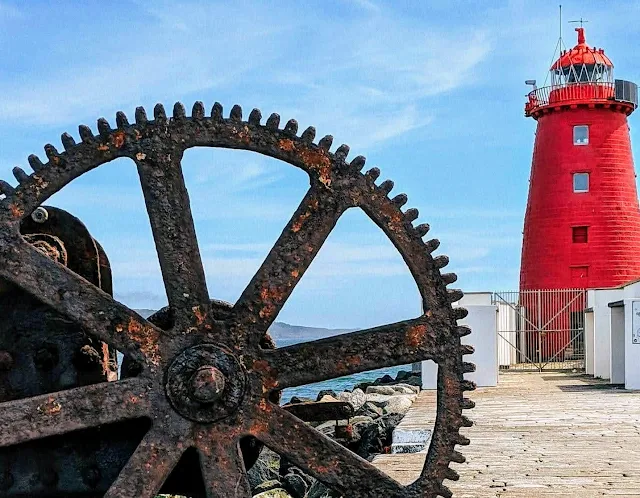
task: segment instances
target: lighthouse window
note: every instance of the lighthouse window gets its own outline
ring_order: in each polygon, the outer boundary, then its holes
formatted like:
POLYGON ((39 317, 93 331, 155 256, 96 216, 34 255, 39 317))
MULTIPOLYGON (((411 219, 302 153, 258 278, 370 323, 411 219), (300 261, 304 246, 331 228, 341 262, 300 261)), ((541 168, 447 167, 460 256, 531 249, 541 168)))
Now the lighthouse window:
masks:
POLYGON ((572 243, 588 243, 588 226, 578 226, 576 227, 572 227, 572 243))
POLYGON ((573 127, 573 141, 574 145, 588 145, 589 141, 589 127, 586 125, 578 125, 573 127))
POLYGON ((577 193, 589 192, 589 173, 573 173, 573 191, 577 193))

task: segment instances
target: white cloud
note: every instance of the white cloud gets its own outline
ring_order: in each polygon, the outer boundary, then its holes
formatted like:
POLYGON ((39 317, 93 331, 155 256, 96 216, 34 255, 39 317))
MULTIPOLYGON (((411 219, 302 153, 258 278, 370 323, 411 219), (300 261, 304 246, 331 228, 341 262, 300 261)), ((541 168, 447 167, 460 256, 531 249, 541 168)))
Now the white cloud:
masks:
MULTIPOLYGON (((31 84, 25 86, 20 75, 4 75, 0 80, 0 121, 9 115, 13 122, 46 125, 62 125, 97 117, 120 108, 130 111, 144 101, 183 97, 197 92, 204 99, 214 91, 233 91, 238 98, 255 95, 254 105, 267 104, 278 106, 282 112, 295 111, 292 117, 315 124, 326 133, 333 133, 356 147, 370 147, 431 123, 434 115, 429 110, 428 99, 473 82, 475 70, 491 50, 491 44, 483 32, 461 27, 444 32, 428 22, 420 26, 412 19, 398 17, 390 6, 382 6, 368 0, 356 0, 367 15, 346 17, 339 26, 318 18, 324 14, 313 9, 271 6, 267 8, 256 3, 221 4, 156 2, 149 8, 149 21, 141 27, 136 23, 136 49, 123 55, 119 50, 108 51, 86 39, 85 53, 94 52, 95 56, 58 69, 35 70, 31 84)), ((129 27, 125 24, 119 28, 125 32, 129 27)))

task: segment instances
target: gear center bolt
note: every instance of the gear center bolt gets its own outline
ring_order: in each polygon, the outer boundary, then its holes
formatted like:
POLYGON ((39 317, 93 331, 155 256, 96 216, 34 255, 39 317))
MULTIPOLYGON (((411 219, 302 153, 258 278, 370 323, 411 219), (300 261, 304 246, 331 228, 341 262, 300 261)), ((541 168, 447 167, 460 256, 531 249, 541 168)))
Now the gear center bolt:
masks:
POLYGON ((217 368, 207 365, 198 369, 192 376, 190 380, 191 386, 191 393, 194 399, 204 404, 215 402, 221 396, 224 391, 225 385, 225 379, 223 374, 217 368))
POLYGON ((233 415, 241 404, 247 388, 245 371, 236 357, 225 348, 210 344, 202 344, 188 348, 177 355, 166 372, 166 394, 173 408, 184 417, 193 421, 204 423, 210 423, 233 415))

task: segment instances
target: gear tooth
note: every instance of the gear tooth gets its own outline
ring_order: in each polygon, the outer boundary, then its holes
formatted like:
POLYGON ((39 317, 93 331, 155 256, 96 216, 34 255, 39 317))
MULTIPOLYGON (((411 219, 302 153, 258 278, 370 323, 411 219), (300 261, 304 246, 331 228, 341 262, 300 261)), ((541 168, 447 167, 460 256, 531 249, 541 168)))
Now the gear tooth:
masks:
POLYGON ((441 255, 434 258, 434 263, 436 267, 436 268, 440 269, 446 267, 449 263, 449 258, 445 255, 441 255))
POLYGON ((419 217, 419 213, 418 209, 414 208, 409 208, 404 214, 406 220, 410 223, 414 221, 419 217))
POLYGON ((130 124, 127 117, 123 111, 118 111, 116 114, 116 121, 117 127, 121 129, 126 127, 130 124))
POLYGON ((457 463, 461 463, 459 464, 465 463, 466 459, 462 454, 456 451, 453 451, 451 455, 451 461, 457 463))
POLYGON ((267 128, 271 130, 278 130, 280 121, 280 116, 276 113, 272 113, 267 120, 266 125, 267 128))
POLYGON ((85 125, 79 125, 78 129, 80 137, 83 142, 87 142, 93 139, 94 137, 92 130, 87 126, 85 125))
POLYGON ((464 362, 462 363, 463 373, 471 373, 476 371, 476 365, 473 363, 468 362, 464 362))
POLYGON ((453 439, 455 443, 456 444, 462 446, 467 446, 470 444, 470 440, 466 437, 458 433, 454 435, 453 439))
MULTIPOLYGON (((464 325, 460 325, 456 327, 457 332, 459 337, 462 337, 467 336, 471 334, 471 328, 468 326, 464 325)), ((454 312, 459 309, 463 309, 464 311, 464 308, 455 308, 454 312)))
POLYGON ((59 156, 59 154, 56 148, 51 144, 47 144, 44 146, 44 150, 47 157, 50 161, 58 156, 59 156))
POLYGON ((461 383, 461 389, 464 391, 472 391, 476 390, 476 386, 475 382, 468 380, 463 380, 461 383))
POLYGON ((19 183, 23 183, 29 179, 29 175, 21 168, 17 166, 15 167, 14 167, 12 171, 14 176, 19 183))
POLYGON ((32 169, 36 172, 40 171, 44 166, 44 165, 40 159, 36 155, 32 154, 28 156, 28 161, 32 169))
POLYGON ((221 121, 223 118, 223 107, 219 102, 215 102, 213 106, 212 107, 211 114, 211 118, 215 121, 221 121))
POLYGON ((471 420, 467 417, 463 415, 461 417, 462 426, 468 428, 473 426, 473 421, 471 420))
POLYGON ((195 119, 199 120, 204 118, 205 116, 205 110, 203 102, 199 101, 196 101, 193 105, 192 109, 192 113, 191 115, 193 119, 195 119))
POLYGON ((379 168, 375 167, 369 170, 364 174, 373 181, 374 181, 380 176, 380 172, 379 168))
POLYGON ((454 283, 457 281, 457 275, 454 273, 445 273, 441 275, 443 280, 447 286, 448 285, 454 283))
POLYGON ((463 398, 461 404, 461 408, 466 410, 473 409, 475 406, 475 402, 474 402, 468 398, 464 397, 463 398))
POLYGON ((475 350, 476 349, 472 346, 468 344, 462 344, 460 347, 461 354, 464 355, 470 355, 474 354, 475 350))
POLYGON ((301 137, 302 140, 307 143, 312 143, 315 138, 316 132, 316 128, 312 126, 308 126, 302 134, 301 137))
POLYGON ((0 194, 5 194, 3 195, 8 196, 13 194, 15 190, 13 186, 12 186, 4 180, 0 180, 0 194))
POLYGON ((459 307, 457 307, 453 309, 454 316, 457 320, 462 319, 464 319, 468 314, 468 310, 465 308, 459 307))
POLYGON ((318 142, 318 146, 322 149, 328 151, 331 147, 333 143, 333 136, 331 135, 326 135, 318 142))
POLYGON ((349 145, 343 144, 336 149, 335 156, 339 159, 343 161, 345 161, 347 156, 348 156, 350 149, 349 145))
POLYGON ((366 158, 361 155, 357 155, 352 161, 351 159, 350 165, 354 170, 361 171, 364 167, 366 162, 366 158))
POLYGON ((143 124, 147 123, 148 120, 146 111, 144 107, 140 106, 137 106, 135 112, 135 120, 137 124, 143 124))
POLYGON ((407 195, 403 193, 396 195, 392 200, 392 202, 399 207, 403 206, 407 203, 408 199, 407 195))
POLYGON ((97 121, 97 126, 99 134, 103 136, 107 135, 111 132, 111 128, 108 122, 105 118, 99 118, 97 121))
POLYGON ((154 108, 154 118, 156 121, 163 122, 167 120, 166 112, 164 107, 161 103, 157 103, 154 108))
POLYGON ((173 111, 173 118, 176 120, 181 120, 186 118, 186 111, 184 106, 181 102, 177 102, 174 104, 173 111))
POLYGON ((431 253, 438 249, 440 245, 440 241, 437 239, 431 239, 424 243, 426 247, 428 252, 431 253))
POLYGON ((458 301, 463 298, 463 294, 462 290, 458 289, 449 289, 448 291, 447 289, 448 299, 450 303, 453 303, 458 301))
POLYGON ((66 132, 61 135, 61 141, 63 145, 63 146, 67 151, 72 148, 76 145, 76 143, 74 139, 69 133, 66 132))
POLYGON ((437 493, 444 498, 452 498, 453 494, 450 489, 443 484, 439 484, 436 488, 437 493))
POLYGON ((445 478, 452 481, 458 481, 460 477, 460 475, 453 469, 447 467, 445 471, 445 478))
POLYGON ((390 180, 384 180, 379 186, 379 188, 387 194, 389 194, 393 188, 394 186, 394 182, 390 180))
POLYGON ((421 238, 423 237, 428 233, 430 229, 430 225, 426 223, 424 223, 415 227, 415 229, 417 233, 421 238))
POLYGON ((253 125, 260 125, 261 119, 262 119, 262 115, 260 110, 256 108, 254 108, 251 112, 248 119, 248 122, 253 125))
POLYGON ((236 104, 232 108, 229 116, 232 121, 242 121, 242 109, 240 105, 236 104))
POLYGON ((294 119, 290 119, 286 124, 284 128, 284 132, 294 135, 296 135, 298 130, 298 122, 294 119))

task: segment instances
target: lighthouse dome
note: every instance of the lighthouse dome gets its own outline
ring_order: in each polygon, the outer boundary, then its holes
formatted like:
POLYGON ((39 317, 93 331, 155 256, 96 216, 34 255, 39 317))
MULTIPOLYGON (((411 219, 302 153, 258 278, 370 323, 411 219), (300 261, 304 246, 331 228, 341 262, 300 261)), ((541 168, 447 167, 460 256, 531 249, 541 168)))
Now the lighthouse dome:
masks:
POLYGON ((602 48, 598 49, 589 46, 586 42, 584 28, 580 27, 576 29, 578 36, 578 42, 576 46, 569 50, 563 51, 549 70, 557 76, 562 75, 565 83, 590 82, 608 80, 610 77, 613 64, 610 59, 606 56, 602 48))

